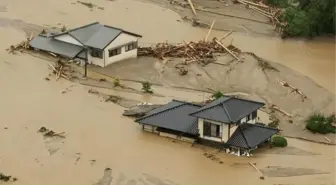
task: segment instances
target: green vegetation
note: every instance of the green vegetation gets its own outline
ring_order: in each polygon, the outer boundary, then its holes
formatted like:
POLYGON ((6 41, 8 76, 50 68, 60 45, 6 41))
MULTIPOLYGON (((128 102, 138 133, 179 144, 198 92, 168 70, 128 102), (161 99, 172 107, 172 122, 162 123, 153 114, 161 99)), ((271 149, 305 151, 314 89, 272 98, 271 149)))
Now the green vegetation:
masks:
POLYGON ((314 133, 326 134, 329 133, 336 133, 336 128, 331 124, 335 122, 335 115, 333 114, 329 116, 325 116, 321 114, 317 113, 310 115, 306 121, 306 129, 307 129, 314 133))
POLYGON ((277 135, 273 135, 271 139, 271 146, 278 147, 285 147, 287 146, 287 142, 286 138, 282 137, 284 136, 277 135))
POLYGON ((115 88, 116 87, 121 86, 120 81, 120 79, 119 78, 115 78, 113 82, 115 88))
POLYGON ((218 99, 224 96, 224 95, 221 91, 217 91, 213 93, 211 97, 215 99, 218 99))
POLYGON ((151 85, 153 85, 148 82, 143 82, 142 85, 142 90, 146 93, 153 93, 153 90, 151 89, 151 85))
POLYGON ((282 37, 312 37, 322 35, 335 35, 335 0, 298 0, 299 3, 297 7, 290 4, 288 0, 266 0, 269 4, 277 7, 284 8, 283 12, 278 19, 282 22, 286 22, 287 24, 283 29, 282 37))

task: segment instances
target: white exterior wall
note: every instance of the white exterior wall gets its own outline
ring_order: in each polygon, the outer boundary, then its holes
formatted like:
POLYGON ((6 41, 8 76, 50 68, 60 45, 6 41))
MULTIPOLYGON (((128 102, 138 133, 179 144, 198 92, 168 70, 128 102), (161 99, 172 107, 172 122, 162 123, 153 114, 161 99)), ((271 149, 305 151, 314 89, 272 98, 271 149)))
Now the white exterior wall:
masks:
POLYGON ((125 33, 121 33, 118 37, 105 48, 104 52, 105 62, 105 66, 116 62, 119 61, 131 58, 136 58, 137 56, 137 49, 134 49, 126 52, 125 49, 125 45, 138 41, 139 38, 135 36, 125 33), (121 54, 115 56, 109 57, 109 52, 107 52, 111 49, 118 48, 121 47, 121 54))
POLYGON ((92 52, 90 51, 88 51, 88 57, 87 55, 88 59, 88 63, 90 64, 97 65, 101 67, 102 67, 106 66, 104 64, 104 58, 105 56, 103 52, 103 58, 92 57, 90 53, 92 52))
POLYGON ((228 124, 226 124, 214 121, 208 120, 204 120, 206 121, 215 124, 220 125, 220 133, 222 137, 222 138, 211 137, 205 136, 203 134, 203 127, 204 119, 200 118, 198 120, 198 126, 200 138, 201 138, 214 141, 221 142, 225 142, 227 141, 229 137, 228 136, 228 124))
POLYGON ((76 45, 80 46, 84 46, 83 45, 70 35, 69 34, 65 34, 63 35, 62 35, 54 37, 54 39, 65 42, 76 45))
MULTIPOLYGON (((258 110, 257 112, 257 117, 248 121, 247 122, 247 124, 248 123, 255 124, 258 116, 258 110)), ((242 123, 246 122, 246 120, 247 120, 247 116, 243 118, 240 120, 240 123, 242 123)), ((251 114, 252 114, 252 113, 251 112, 251 114)))
POLYGON ((237 125, 233 125, 233 123, 230 127, 230 134, 229 139, 238 127, 237 125))

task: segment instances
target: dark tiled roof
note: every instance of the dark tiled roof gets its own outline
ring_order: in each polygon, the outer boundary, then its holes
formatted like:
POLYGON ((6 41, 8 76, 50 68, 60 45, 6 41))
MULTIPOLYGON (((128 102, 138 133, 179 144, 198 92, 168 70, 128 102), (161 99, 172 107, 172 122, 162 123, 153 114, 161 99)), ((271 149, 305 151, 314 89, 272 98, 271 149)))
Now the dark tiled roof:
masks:
POLYGON ((116 38, 123 32, 137 37, 141 37, 142 36, 136 34, 125 31, 119 28, 117 28, 101 24, 99 22, 95 22, 90 24, 86 25, 73 29, 67 31, 54 36, 54 37, 59 35, 68 34, 75 38, 77 40, 84 45, 95 48, 102 49, 103 49, 116 38))
POLYGON ((71 58, 73 58, 83 50, 83 48, 79 46, 63 42, 50 38, 44 35, 39 35, 29 42, 30 46, 34 48, 50 52, 71 58))
POLYGON ((197 118, 189 115, 192 112, 198 110, 201 106, 194 104, 176 100, 174 100, 169 103, 163 106, 153 110, 143 117, 136 120, 139 124, 146 124, 164 128, 173 130, 194 135, 198 135, 198 125, 197 118))
POLYGON ((266 141, 270 137, 278 132, 278 130, 273 128, 263 126, 255 124, 244 123, 238 126, 238 127, 226 143, 232 146, 248 149, 251 149, 266 141))
POLYGON ((224 96, 206 105, 197 111, 194 112, 190 114, 190 115, 201 118, 227 123, 236 122, 245 117, 254 111, 264 106, 264 103, 252 101, 250 100, 241 99, 234 97, 224 96))

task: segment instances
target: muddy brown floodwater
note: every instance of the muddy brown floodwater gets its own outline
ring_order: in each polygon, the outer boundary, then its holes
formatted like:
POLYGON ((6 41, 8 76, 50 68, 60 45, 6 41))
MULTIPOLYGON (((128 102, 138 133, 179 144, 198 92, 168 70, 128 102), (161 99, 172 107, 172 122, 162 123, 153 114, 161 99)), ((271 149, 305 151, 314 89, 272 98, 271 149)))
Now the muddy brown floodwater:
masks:
MULTIPOLYGON (((224 163, 221 164, 204 156, 205 152, 213 152, 214 149, 177 142, 145 133, 131 119, 120 116, 125 109, 112 103, 101 102, 97 96, 87 93, 88 87, 62 80, 56 82, 53 78, 49 81, 43 80, 50 72, 46 61, 25 54, 9 55, 5 50, 9 45, 23 41, 26 33, 37 28, 59 26, 59 23, 72 27, 88 23, 88 21, 98 21, 139 33, 143 35, 142 44, 151 44, 166 40, 176 43, 185 40, 200 40, 208 30, 192 27, 187 23, 182 22, 180 16, 167 8, 153 4, 129 0, 117 1, 98 0, 94 2, 105 9, 90 9, 74 1, 62 0, 1 0, 0 5, 0 165, 0 172, 17 177, 18 181, 11 183, 17 185, 109 185, 110 181, 114 185, 211 185, 230 184, 234 185, 247 184, 269 185, 274 184, 316 185, 324 184, 329 185, 334 184, 335 164, 335 147, 289 139, 289 147, 281 150, 260 149, 253 158, 244 158, 219 153, 215 156, 224 163), (37 131, 43 126, 58 132, 65 132, 65 138, 46 139, 37 131), (265 180, 260 180, 258 174, 247 162, 254 162, 264 172, 265 180), (66 88, 68 93, 62 93, 66 88)), ((334 93, 335 44, 323 40, 311 41, 287 41, 237 33, 232 35, 233 43, 244 50, 254 52, 268 59, 285 65, 311 78, 330 91, 334 93)), ((197 101, 202 100, 203 93, 196 93, 189 97, 189 100, 197 101)), ((214 31, 211 36, 223 36, 224 32, 214 31)), ((181 95, 188 98, 188 94, 184 91, 181 95)))

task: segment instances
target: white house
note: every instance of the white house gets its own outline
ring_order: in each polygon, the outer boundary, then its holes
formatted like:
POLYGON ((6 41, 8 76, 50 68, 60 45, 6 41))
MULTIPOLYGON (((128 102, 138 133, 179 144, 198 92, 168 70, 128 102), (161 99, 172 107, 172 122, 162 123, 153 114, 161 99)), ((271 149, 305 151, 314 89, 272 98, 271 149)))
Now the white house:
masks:
POLYGON ((87 63, 104 67, 115 62, 131 58, 136 58, 137 54, 138 40, 143 36, 117 28, 101 24, 97 22, 90 24, 86 25, 57 34, 51 35, 39 35, 32 40, 30 44, 33 48, 50 52, 69 58, 76 58, 89 61, 87 63))
POLYGON ((138 119, 135 121, 142 125, 144 130, 159 134, 159 135, 192 142, 196 141, 202 144, 207 144, 222 148, 232 148, 245 151, 249 151, 255 149, 261 144, 269 140, 272 135, 279 131, 276 129, 256 124, 257 113, 260 108, 264 106, 264 103, 232 97, 225 96, 203 106, 186 102, 175 100, 146 114, 145 116, 138 119))

